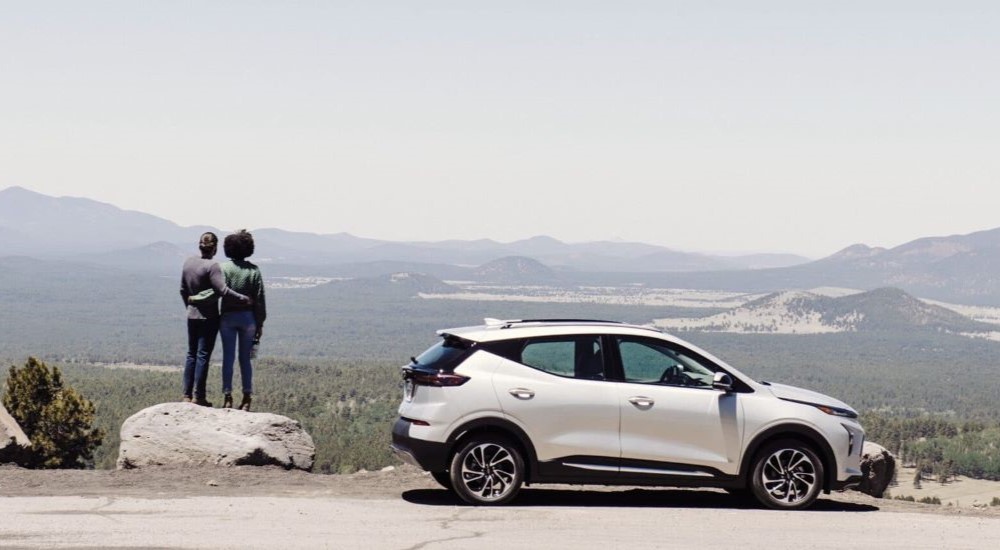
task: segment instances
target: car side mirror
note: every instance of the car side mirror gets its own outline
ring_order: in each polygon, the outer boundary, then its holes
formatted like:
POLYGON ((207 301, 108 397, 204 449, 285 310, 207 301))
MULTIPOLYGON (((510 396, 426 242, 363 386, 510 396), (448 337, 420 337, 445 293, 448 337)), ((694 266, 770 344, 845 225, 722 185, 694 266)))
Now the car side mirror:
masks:
POLYGON ((723 372, 715 372, 713 379, 712 388, 718 390, 724 391, 728 393, 732 391, 733 380, 731 376, 723 372))

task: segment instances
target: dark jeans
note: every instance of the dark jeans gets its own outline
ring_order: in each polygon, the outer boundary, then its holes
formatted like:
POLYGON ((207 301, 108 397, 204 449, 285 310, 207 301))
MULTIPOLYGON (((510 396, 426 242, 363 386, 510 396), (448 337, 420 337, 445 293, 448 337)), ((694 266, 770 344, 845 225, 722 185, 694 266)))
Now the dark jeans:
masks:
POLYGON ((238 355, 243 393, 248 395, 252 393, 252 365, 250 355, 256 328, 255 316, 252 311, 223 312, 220 331, 223 347, 222 379, 223 393, 228 394, 232 392, 232 384, 234 365, 238 355))
POLYGON ((194 389, 193 398, 205 398, 209 364, 219 330, 219 318, 212 319, 188 319, 187 323, 188 333, 188 349, 183 376, 183 396, 192 397, 192 389, 194 389))

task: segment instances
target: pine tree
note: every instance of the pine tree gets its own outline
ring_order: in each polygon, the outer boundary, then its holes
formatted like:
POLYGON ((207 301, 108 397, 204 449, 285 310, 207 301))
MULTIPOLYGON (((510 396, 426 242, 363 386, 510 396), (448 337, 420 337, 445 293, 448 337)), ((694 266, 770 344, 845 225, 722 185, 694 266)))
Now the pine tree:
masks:
POLYGON ((937 469, 937 477, 940 484, 944 485, 952 481, 952 469, 949 463, 942 463, 937 469))
POLYGON ((57 367, 50 368, 32 356, 22 369, 11 365, 2 402, 32 442, 32 456, 24 466, 42 468, 82 468, 92 459, 94 450, 101 444, 104 434, 102 430, 92 427, 95 412, 94 405, 71 387, 64 385, 60 371, 57 367))

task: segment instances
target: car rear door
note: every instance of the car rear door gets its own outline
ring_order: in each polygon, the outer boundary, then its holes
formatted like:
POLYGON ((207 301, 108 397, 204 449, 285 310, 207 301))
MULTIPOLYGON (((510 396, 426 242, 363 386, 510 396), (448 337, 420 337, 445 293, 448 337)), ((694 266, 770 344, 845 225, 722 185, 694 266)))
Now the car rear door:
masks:
POLYGON ((527 433, 536 452, 540 472, 547 476, 565 477, 616 474, 620 449, 619 442, 619 402, 615 384, 607 380, 604 340, 598 335, 570 335, 553 337, 528 338, 506 343, 506 348, 500 354, 505 357, 493 374, 494 387, 504 413, 527 433))

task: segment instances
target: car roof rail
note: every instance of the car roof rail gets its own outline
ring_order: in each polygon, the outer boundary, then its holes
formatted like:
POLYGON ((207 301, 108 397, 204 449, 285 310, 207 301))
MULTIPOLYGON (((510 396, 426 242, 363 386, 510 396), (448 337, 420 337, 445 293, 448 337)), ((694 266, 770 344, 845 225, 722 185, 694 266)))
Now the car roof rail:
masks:
POLYGON ((484 318, 485 326, 494 327, 498 326, 502 328, 508 328, 515 324, 538 323, 591 323, 614 324, 628 324, 621 321, 602 320, 594 319, 564 318, 517 319, 503 320, 492 318, 484 318))

